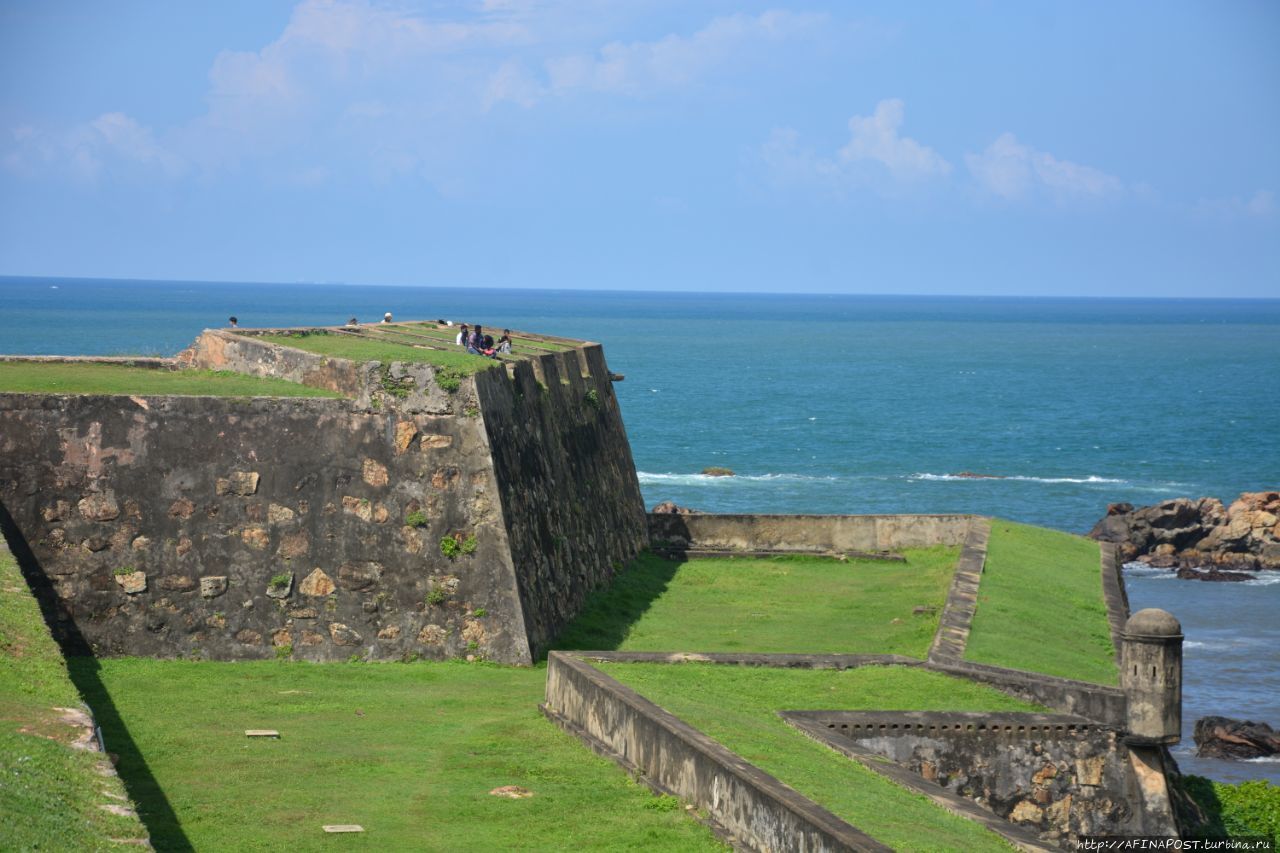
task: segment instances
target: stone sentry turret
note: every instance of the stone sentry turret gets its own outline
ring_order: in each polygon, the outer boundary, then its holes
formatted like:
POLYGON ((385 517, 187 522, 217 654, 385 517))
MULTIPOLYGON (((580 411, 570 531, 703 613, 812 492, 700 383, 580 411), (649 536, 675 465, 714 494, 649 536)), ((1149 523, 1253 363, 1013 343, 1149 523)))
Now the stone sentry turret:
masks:
POLYGON ((1151 608, 1141 610, 1131 616, 1125 625, 1122 637, 1121 684, 1127 696, 1127 741, 1134 745, 1169 745, 1179 742, 1181 734, 1182 633, 1179 621, 1165 610, 1151 608))

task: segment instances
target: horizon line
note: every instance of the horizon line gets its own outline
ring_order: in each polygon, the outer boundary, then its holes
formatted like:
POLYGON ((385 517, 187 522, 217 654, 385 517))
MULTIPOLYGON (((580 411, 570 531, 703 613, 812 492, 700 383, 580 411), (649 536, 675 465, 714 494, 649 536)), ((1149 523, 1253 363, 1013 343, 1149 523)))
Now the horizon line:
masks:
POLYGON ((0 274, 0 283, 26 280, 80 282, 109 282, 155 284, 229 285, 238 286, 264 285, 294 287, 381 287, 434 290, 461 290, 628 293, 641 294, 677 294, 703 296, 853 296, 883 298, 900 298, 904 297, 969 299, 989 298, 1097 301, 1147 300, 1157 301, 1210 302, 1234 301, 1251 302, 1278 302, 1280 297, 1250 296, 1162 296, 1140 295, 1092 295, 922 292, 900 293, 849 291, 698 290, 613 288, 607 287, 565 287, 470 285, 443 285, 331 281, 287 281, 139 278, 6 274, 0 274))

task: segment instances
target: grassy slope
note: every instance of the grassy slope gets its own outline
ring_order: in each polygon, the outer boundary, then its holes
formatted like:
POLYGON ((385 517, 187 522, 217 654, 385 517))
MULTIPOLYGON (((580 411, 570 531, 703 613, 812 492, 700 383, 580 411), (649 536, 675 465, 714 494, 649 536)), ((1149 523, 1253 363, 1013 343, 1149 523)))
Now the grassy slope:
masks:
POLYGON ((459 348, 436 350, 339 334, 309 334, 304 336, 268 335, 257 336, 257 339, 322 355, 361 362, 374 361, 389 363, 394 361, 425 363, 454 369, 467 376, 496 366, 498 362, 487 357, 471 355, 459 348))
POLYGON ((992 524, 986 567, 980 583, 978 604, 965 656, 969 660, 1111 685, 1118 683, 1106 609, 1101 590, 1099 546, 1095 542, 1065 533, 995 519, 992 524))
POLYGON ((72 661, 99 714, 109 746, 121 753, 120 767, 160 849, 188 842, 198 850, 307 850, 332 848, 337 839, 321 834, 322 823, 359 823, 367 832, 342 838, 342 847, 385 850, 608 849, 719 850, 710 833, 683 814, 669 798, 658 798, 543 719, 539 712, 546 670, 449 663, 388 664, 222 663, 126 659, 72 661), (489 796, 488 790, 515 784, 534 791, 531 799, 513 800, 489 796), (248 728, 278 728, 281 740, 248 740, 242 732, 248 728))
POLYGON ((66 394, 217 396, 250 397, 339 397, 336 393, 278 379, 259 378, 235 373, 200 370, 173 371, 112 364, 78 363, 0 362, 0 392, 66 394))
POLYGON ((104 795, 104 791, 122 798, 125 792, 119 778, 99 776, 95 768, 104 758, 100 754, 71 749, 63 744, 80 733, 62 722, 54 708, 80 708, 80 697, 69 677, 59 649, 52 639, 12 557, 0 539, 0 817, 0 845, 7 849, 91 850, 120 849, 109 838, 142 838, 146 832, 136 818, 112 815, 98 807, 105 804, 119 804, 121 800, 104 795))
POLYGON ((865 709, 978 711, 1040 710, 986 687, 926 671, 903 668, 870 667, 844 671, 744 668, 690 663, 669 665, 643 664, 600 664, 600 668, 744 758, 884 843, 901 850, 1008 850, 1003 840, 974 823, 946 812, 921 796, 901 788, 787 726, 775 713, 780 710, 865 709))
POLYGON ((941 547, 907 551, 907 564, 872 561, 840 562, 823 558, 704 559, 678 564, 647 553, 632 563, 608 589, 593 597, 580 617, 558 640, 557 648, 663 651, 894 653, 924 658, 937 626, 938 615, 912 615, 917 605, 943 605, 959 549, 941 547))

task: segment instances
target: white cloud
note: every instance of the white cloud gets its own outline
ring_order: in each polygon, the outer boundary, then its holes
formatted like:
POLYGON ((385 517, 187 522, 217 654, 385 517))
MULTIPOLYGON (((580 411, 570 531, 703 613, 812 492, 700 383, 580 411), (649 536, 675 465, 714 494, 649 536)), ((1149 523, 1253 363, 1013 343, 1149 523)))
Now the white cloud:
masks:
POLYGON ((1098 198, 1123 194, 1125 187, 1121 180, 1095 168, 1059 159, 1046 152, 1036 150, 1018 141, 1012 133, 1003 133, 981 154, 966 154, 965 161, 971 174, 985 191, 1008 200, 1020 199, 1042 191, 1060 200, 1075 198, 1098 198))
POLYGON ((159 143, 150 128, 144 127, 128 116, 118 112, 110 112, 62 133, 46 133, 29 126, 14 129, 15 147, 4 158, 5 167, 28 178, 44 172, 59 172, 79 181, 95 182, 105 174, 136 167, 170 176, 177 176, 185 171, 186 165, 182 158, 159 143))
POLYGON ((1226 198, 1201 199, 1195 206, 1195 212, 1202 216, 1221 218, 1268 218, 1276 212, 1276 202, 1274 193, 1268 190, 1259 189, 1248 197, 1235 196, 1226 198))
POLYGON ((872 117, 854 116, 849 120, 850 140, 839 152, 839 162, 847 164, 868 161, 880 163, 897 179, 910 180, 948 174, 952 166, 933 150, 910 138, 899 136, 898 132, 904 120, 905 105, 899 98, 879 101, 872 117))
POLYGON ((563 95, 582 91, 642 95, 665 88, 686 84, 716 67, 729 65, 755 46, 796 37, 815 30, 825 18, 819 15, 773 10, 754 16, 738 14, 714 19, 692 35, 669 34, 657 40, 624 43, 617 41, 606 44, 594 53, 568 55, 547 60, 544 64, 547 92, 563 95))
POLYGON ((948 176, 952 165, 930 147, 898 133, 904 121, 905 105, 899 98, 879 101, 871 116, 854 115, 848 122, 850 139, 831 156, 823 156, 801 145, 799 134, 791 129, 775 129, 768 140, 758 151, 772 183, 783 188, 806 186, 839 193, 854 189, 869 189, 884 195, 897 195, 928 180, 948 176))

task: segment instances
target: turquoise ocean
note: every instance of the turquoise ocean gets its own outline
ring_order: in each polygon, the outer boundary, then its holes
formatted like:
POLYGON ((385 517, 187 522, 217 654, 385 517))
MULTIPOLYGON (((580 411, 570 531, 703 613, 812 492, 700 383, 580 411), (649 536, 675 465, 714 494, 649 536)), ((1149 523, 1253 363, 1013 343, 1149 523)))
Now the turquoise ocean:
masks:
MULTIPOLYGON (((1152 503, 1179 496, 1233 498, 1241 492, 1280 488, 1280 300, 1179 300, 691 293, 74 280, 0 277, 0 354, 175 354, 205 328, 223 326, 232 314, 246 327, 374 321, 388 310, 398 319, 446 319, 602 342, 611 369, 626 376, 617 391, 647 503, 669 500, 705 511, 805 513, 976 512, 1083 533, 1115 502, 1152 503), (702 477, 707 466, 729 467, 733 478, 702 477)), ((1224 779, 1280 778, 1280 762, 1204 762, 1190 755, 1190 727, 1197 717, 1213 713, 1280 724, 1280 575, 1264 575, 1243 584, 1207 584, 1135 567, 1126 576, 1133 606, 1163 606, 1182 619, 1186 636, 1185 742, 1174 752, 1185 769, 1224 779)))

